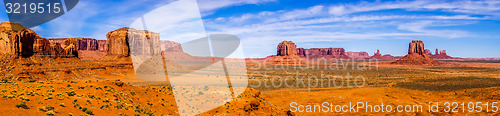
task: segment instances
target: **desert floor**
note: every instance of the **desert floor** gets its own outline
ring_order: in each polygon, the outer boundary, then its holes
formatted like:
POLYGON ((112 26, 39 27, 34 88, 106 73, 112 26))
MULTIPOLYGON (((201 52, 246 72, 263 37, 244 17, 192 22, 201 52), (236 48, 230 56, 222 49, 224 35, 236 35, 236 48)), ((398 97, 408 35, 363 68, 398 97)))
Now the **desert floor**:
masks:
MULTIPOLYGON (((389 61, 373 62, 369 63, 358 61, 342 64, 338 62, 317 63, 308 65, 304 64, 283 68, 278 64, 269 65, 267 70, 263 65, 255 62, 247 62, 248 86, 244 93, 236 97, 236 100, 226 102, 219 107, 202 113, 195 109, 179 111, 173 93, 178 92, 173 90, 169 82, 150 82, 142 81, 134 76, 133 70, 123 64, 105 67, 108 63, 86 61, 81 63, 83 68, 72 70, 74 71, 60 70, 64 73, 49 74, 31 79, 26 77, 10 79, 3 79, 0 85, 0 103, 4 107, 0 107, 1 115, 104 115, 108 114, 117 115, 177 115, 181 112, 185 112, 202 115, 368 115, 374 114, 362 109, 357 112, 291 112, 291 102, 304 105, 320 105, 324 102, 343 105, 348 103, 365 102, 375 105, 381 104, 398 105, 423 105, 423 112, 382 112, 375 114, 412 115, 457 115, 462 114, 499 115, 491 110, 493 106, 479 105, 483 108, 481 112, 462 112, 462 109, 469 110, 467 105, 456 105, 459 113, 451 113, 442 111, 447 107, 442 103, 447 102, 467 103, 472 102, 492 103, 500 101, 500 63, 476 62, 447 62, 442 65, 422 65, 416 66, 394 65, 389 61), (427 112, 427 106, 435 103, 439 102, 439 112, 427 112), (55 78, 50 75, 55 75, 61 78, 55 78)), ((185 87, 186 96, 197 96, 197 94, 211 94, 197 92, 199 88, 185 87)), ((5 69, 4 75, 23 71, 14 67, 5 69)), ((202 102, 218 100, 212 97, 204 99, 195 99, 202 102)), ((28 70, 46 70, 39 67, 29 66, 28 70)), ((219 87, 213 87, 210 91, 217 91, 219 87)), ((33 76, 31 71, 25 75, 33 76)))

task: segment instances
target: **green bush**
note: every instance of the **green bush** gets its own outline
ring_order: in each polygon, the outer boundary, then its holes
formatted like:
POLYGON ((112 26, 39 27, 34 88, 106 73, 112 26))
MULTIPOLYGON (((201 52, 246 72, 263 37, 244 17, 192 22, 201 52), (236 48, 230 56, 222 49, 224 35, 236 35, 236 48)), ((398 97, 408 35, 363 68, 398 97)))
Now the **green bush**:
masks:
POLYGON ((71 92, 67 92, 68 96, 72 96, 76 95, 76 92, 72 90, 71 92))
POLYGON ((21 101, 21 103, 16 105, 17 108, 20 108, 29 109, 29 108, 24 101, 21 101))
POLYGON ((47 115, 55 115, 55 112, 53 111, 48 111, 44 113, 47 115))

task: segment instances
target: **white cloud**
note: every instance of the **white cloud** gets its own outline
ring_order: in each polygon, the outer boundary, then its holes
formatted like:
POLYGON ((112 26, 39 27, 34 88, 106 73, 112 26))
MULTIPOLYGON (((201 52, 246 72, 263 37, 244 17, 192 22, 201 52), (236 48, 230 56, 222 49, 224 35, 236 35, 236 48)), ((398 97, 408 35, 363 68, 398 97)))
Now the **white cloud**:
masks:
POLYGON ((363 2, 356 4, 348 4, 334 5, 329 7, 329 13, 338 16, 345 15, 354 13, 376 11, 382 10, 397 9, 405 9, 410 11, 415 10, 437 10, 449 12, 453 12, 473 14, 494 15, 499 15, 498 11, 500 10, 500 3, 496 0, 485 0, 471 1, 463 0, 448 2, 436 0, 437 1, 431 0, 419 0, 417 1, 408 1, 386 2, 363 2))
POLYGON ((215 10, 232 6, 242 5, 247 4, 259 4, 277 1, 275 0, 198 0, 198 4, 199 8, 202 13, 203 16, 206 16, 211 14, 216 11, 215 10))
POLYGON ((257 52, 248 52, 247 55, 254 56, 266 56, 275 52, 261 46, 274 47, 276 43, 285 40, 291 40, 297 43, 336 41, 376 39, 385 39, 389 38, 402 39, 441 38, 445 38, 449 39, 473 36, 472 33, 462 30, 451 29, 444 27, 466 25, 476 23, 481 20, 490 20, 493 16, 485 15, 474 15, 466 13, 455 13, 445 15, 441 13, 431 14, 422 13, 418 14, 390 13, 358 14, 352 14, 359 12, 365 12, 388 9, 404 9, 413 11, 432 12, 447 12, 445 8, 453 7, 444 5, 438 8, 430 1, 413 1, 407 2, 396 2, 372 3, 364 2, 354 5, 316 5, 308 8, 288 10, 266 11, 255 13, 240 14, 227 17, 218 17, 215 19, 207 19, 204 21, 209 33, 221 33, 237 35, 241 38, 246 50, 255 51, 263 51, 264 54, 253 54, 257 52), (441 11, 431 11, 430 7, 441 11), (424 5, 429 8, 423 8, 424 5))
MULTIPOLYGON (((468 32, 456 30, 442 30, 430 29, 426 29, 427 27, 431 27, 440 26, 440 22, 430 21, 416 21, 418 22, 414 22, 402 24, 398 26, 398 29, 411 31, 413 32, 420 33, 428 35, 441 37, 448 38, 456 38, 468 36, 469 34, 468 32)), ((444 24, 447 25, 453 25, 451 24, 444 24)), ((459 24, 454 24, 457 25, 459 24)))

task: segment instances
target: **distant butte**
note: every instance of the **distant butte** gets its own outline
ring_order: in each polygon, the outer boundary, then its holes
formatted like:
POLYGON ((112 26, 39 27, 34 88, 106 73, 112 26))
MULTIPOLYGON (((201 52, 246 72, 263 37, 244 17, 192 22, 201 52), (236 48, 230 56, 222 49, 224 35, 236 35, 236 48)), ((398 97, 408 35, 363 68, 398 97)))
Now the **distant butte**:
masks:
POLYGON ((413 40, 409 45, 408 54, 400 59, 392 63, 393 64, 397 64, 414 65, 418 65, 431 64, 429 65, 441 64, 440 62, 436 61, 428 56, 429 55, 425 54, 424 45, 423 41, 419 40, 413 40))

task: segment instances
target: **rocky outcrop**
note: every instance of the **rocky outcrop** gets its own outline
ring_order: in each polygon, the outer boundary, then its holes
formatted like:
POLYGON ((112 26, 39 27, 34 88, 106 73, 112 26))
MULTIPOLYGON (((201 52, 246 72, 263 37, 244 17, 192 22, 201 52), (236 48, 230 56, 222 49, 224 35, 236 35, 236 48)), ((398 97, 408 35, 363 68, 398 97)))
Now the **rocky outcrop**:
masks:
POLYGON ((446 50, 442 50, 441 49, 440 54, 445 55, 447 55, 446 50))
POLYGON ((137 56, 146 55, 146 56, 159 55, 161 54, 160 40, 160 36, 159 33, 152 32, 143 30, 136 30, 132 28, 128 28, 128 38, 130 50, 130 54, 137 56))
POLYGON ((0 53, 10 55, 18 58, 19 56, 24 57, 38 56, 45 57, 77 57, 78 53, 76 49, 75 43, 64 44, 64 48, 61 44, 54 43, 50 43, 46 38, 41 37, 31 29, 24 28, 22 25, 15 23, 9 21, 9 22, 0 23, 0 50, 2 50, 0 53))
POLYGON ((424 52, 424 54, 428 55, 432 55, 431 51, 429 49, 425 49, 424 52))
POLYGON ((107 49, 107 40, 97 40, 98 42, 98 51, 103 51, 104 53, 107 49))
POLYGON ((436 54, 432 55, 432 54, 428 56, 434 59, 455 59, 452 57, 447 55, 446 50, 441 50, 440 52, 437 48, 436 50, 436 54))
POLYGON ((342 48, 312 48, 308 49, 302 48, 297 48, 297 46, 291 41, 284 41, 280 43, 279 43, 277 47, 277 57, 281 56, 285 56, 290 58, 293 57, 297 57, 309 59, 328 58, 343 58, 345 59, 350 58, 346 53, 344 49, 342 48))
POLYGON ((131 54, 136 56, 143 55, 159 55, 161 54, 160 50, 159 33, 156 33, 148 31, 140 30, 136 30, 132 28, 121 28, 116 30, 112 31, 107 34, 107 55, 130 56, 131 54))
POLYGON ((113 31, 107 33, 107 50, 106 48, 107 55, 113 55, 124 56, 128 56, 130 55, 129 51, 128 34, 128 28, 123 28, 113 31))
POLYGON ((295 44, 291 41, 282 41, 284 42, 280 42, 277 47, 277 52, 276 56, 272 56, 269 62, 266 62, 271 64, 286 65, 299 65, 301 64, 300 60, 303 60, 297 55, 297 51, 298 52, 295 44))
POLYGON ((326 58, 345 58, 343 59, 351 58, 344 52, 346 51, 342 48, 312 48, 308 49, 300 48, 298 50, 298 55, 303 58, 309 59, 326 58))
POLYGON ((420 40, 413 40, 409 45, 408 54, 413 54, 424 55, 424 43, 420 40))
POLYGON ((368 53, 366 52, 346 52, 346 55, 351 58, 362 59, 369 58, 370 57, 368 53))
POLYGON ((167 41, 164 40, 160 41, 161 50, 167 52, 183 52, 183 50, 181 44, 176 42, 171 41, 167 41))
POLYGON ((400 59, 392 63, 394 64, 398 64, 413 65, 419 65, 428 64, 432 65, 441 64, 440 62, 434 60, 424 53, 424 43, 420 40, 413 40, 409 45, 408 54, 400 59))
POLYGON ((385 60, 391 60, 396 58, 392 56, 393 55, 387 54, 383 55, 381 54, 379 49, 378 48, 376 53, 374 53, 374 55, 370 57, 370 59, 385 60))
POLYGON ((71 39, 72 42, 75 43, 77 50, 85 50, 94 51, 98 50, 99 45, 98 40, 91 38, 50 38, 52 39, 48 39, 50 43, 58 43, 62 45, 62 47, 66 47, 65 42, 71 39))
POLYGON ((277 56, 297 56, 297 46, 291 41, 282 41, 284 42, 279 43, 277 47, 277 56))
POLYGON ((97 40, 96 39, 88 38, 77 38, 77 46, 78 50, 87 50, 94 51, 98 50, 99 44, 97 40))
POLYGON ((376 53, 374 53, 374 55, 369 58, 371 59, 383 59, 383 57, 380 53, 379 49, 378 48, 376 53))

